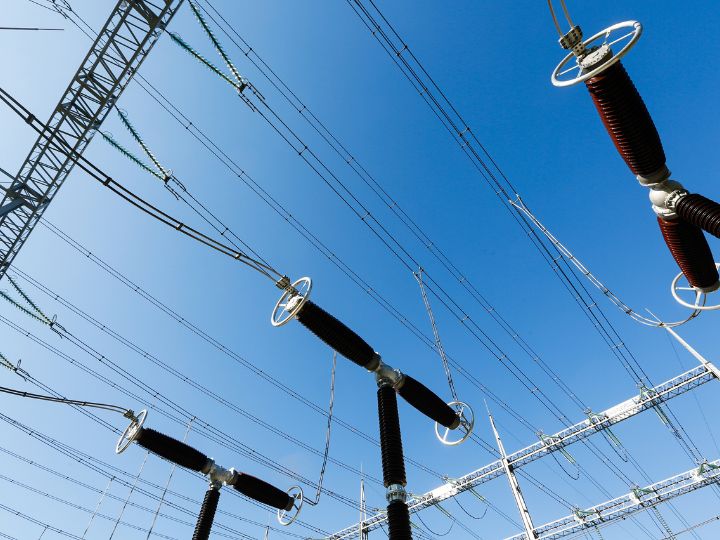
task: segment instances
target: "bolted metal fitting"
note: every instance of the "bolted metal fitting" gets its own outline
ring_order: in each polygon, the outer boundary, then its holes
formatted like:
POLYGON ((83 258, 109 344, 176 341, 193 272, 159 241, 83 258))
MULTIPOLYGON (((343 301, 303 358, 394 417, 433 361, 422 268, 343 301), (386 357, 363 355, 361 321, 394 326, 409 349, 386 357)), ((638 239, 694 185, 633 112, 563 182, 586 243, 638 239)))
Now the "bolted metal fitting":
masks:
POLYGON ((650 190, 649 195, 653 211, 661 218, 665 220, 670 221, 677 219, 677 215, 674 210, 676 202, 682 197, 688 194, 688 193, 679 182, 667 178, 661 182, 647 186, 650 190))
POLYGON ((573 54, 577 57, 582 57, 587 53, 583 41, 583 33, 580 27, 576 25, 567 33, 558 40, 561 47, 568 50, 572 50, 573 54))
POLYGON ((211 484, 216 485, 230 485, 234 483, 237 473, 234 468, 226 469, 216 464, 214 460, 210 460, 211 465, 206 473, 211 484))
POLYGON ((386 495, 386 499, 389 504, 396 501, 406 502, 407 498, 407 493, 403 485, 399 484, 392 484, 387 487, 386 495))
POLYGON ((377 383, 379 387, 386 386, 390 386, 397 391, 404 384, 404 375, 397 369, 391 368, 393 367, 380 361, 378 367, 374 370, 377 383))
POLYGON ((602 44, 601 46, 592 48, 591 50, 585 50, 582 56, 578 56, 578 62, 583 70, 583 72, 588 72, 600 66, 605 63, 614 56, 608 44, 602 44))
POLYGON ((292 284, 288 276, 284 276, 275 283, 276 287, 282 290, 287 290, 291 288, 292 288, 292 284))

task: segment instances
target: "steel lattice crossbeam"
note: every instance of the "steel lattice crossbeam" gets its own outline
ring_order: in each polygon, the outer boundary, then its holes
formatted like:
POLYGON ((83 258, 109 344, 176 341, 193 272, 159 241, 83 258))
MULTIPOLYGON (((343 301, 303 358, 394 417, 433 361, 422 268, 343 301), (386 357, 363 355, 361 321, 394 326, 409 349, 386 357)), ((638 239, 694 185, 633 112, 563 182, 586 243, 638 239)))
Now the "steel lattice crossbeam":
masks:
POLYGON ((183 0, 120 0, 101 31, 48 121, 48 130, 39 136, 10 186, 0 186, 4 193, 0 206, 0 280, 73 167, 75 159, 82 153, 94 134, 157 40, 162 31, 179 8, 183 0))
MULTIPOLYGON (((720 460, 705 464, 698 468, 686 472, 643 488, 638 488, 628 494, 587 509, 577 510, 572 514, 561 519, 535 528, 538 540, 555 540, 584 530, 592 527, 605 525, 615 520, 624 518, 631 514, 714 483, 720 482, 720 460)), ((526 533, 507 538, 506 540, 526 540, 526 533)))
MULTIPOLYGON (((514 470, 573 443, 589 436, 693 389, 716 378, 716 368, 709 362, 696 367, 664 383, 642 392, 640 396, 634 397, 550 436, 546 436, 541 441, 508 455, 507 459, 514 470)), ((411 498, 408 502, 410 512, 414 513, 436 504, 493 479, 505 474, 502 462, 497 460, 458 479, 449 480, 437 488, 423 495, 411 498)), ((339 540, 357 537, 360 530, 360 524, 358 523, 326 537, 329 540, 339 540)), ((363 524, 363 530, 373 530, 382 526, 387 520, 387 513, 381 512, 367 519, 363 524)))

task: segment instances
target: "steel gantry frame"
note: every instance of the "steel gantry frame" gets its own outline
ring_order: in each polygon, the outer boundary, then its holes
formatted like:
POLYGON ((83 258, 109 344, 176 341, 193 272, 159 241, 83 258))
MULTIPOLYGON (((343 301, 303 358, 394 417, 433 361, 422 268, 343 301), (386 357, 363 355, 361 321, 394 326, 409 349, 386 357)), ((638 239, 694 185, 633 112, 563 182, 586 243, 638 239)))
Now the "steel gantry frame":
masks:
POLYGON ((47 122, 48 129, 40 135, 9 186, 0 185, 3 195, 0 204, 0 275, 1 279, 72 169, 78 156, 82 154, 87 145, 180 6, 184 0, 119 0, 47 122))
MULTIPOLYGON (((692 350, 701 359, 701 364, 667 381, 652 388, 643 388, 638 396, 629 399, 598 413, 590 413, 586 419, 554 434, 543 436, 542 440, 506 456, 507 463, 515 470, 540 458, 610 427, 719 377, 718 369, 711 363, 692 350)), ((447 480, 444 484, 422 495, 412 497, 408 502, 409 510, 411 514, 427 508, 505 474, 505 467, 502 460, 497 460, 460 478, 447 480)), ((369 531, 382 527, 387 520, 385 512, 379 512, 363 522, 363 530, 369 531)), ((358 534, 359 524, 354 524, 327 537, 326 540, 341 540, 355 538, 358 534)))
MULTIPOLYGON (((704 463, 699 467, 645 487, 634 488, 630 493, 587 509, 577 509, 571 515, 535 528, 536 538, 540 540, 554 540, 592 528, 606 525, 614 521, 682 495, 686 494, 711 484, 720 482, 720 459, 712 462, 704 463)), ((527 540, 526 532, 510 537, 505 540, 527 540)))

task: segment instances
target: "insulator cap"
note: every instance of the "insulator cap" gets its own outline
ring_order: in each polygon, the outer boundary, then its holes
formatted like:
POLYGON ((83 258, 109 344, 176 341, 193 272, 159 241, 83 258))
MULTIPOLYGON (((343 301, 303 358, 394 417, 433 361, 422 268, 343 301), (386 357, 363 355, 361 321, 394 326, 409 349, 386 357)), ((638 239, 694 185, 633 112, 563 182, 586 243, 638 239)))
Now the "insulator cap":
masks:
POLYGON ((209 538, 220 496, 220 491, 218 486, 212 485, 206 492, 198 518, 192 540, 208 540, 209 538))
POLYGON ((675 212, 684 220, 700 228, 716 237, 720 238, 720 204, 699 194, 690 194, 678 198, 674 206, 675 212))
POLYGON ((372 347, 357 334, 343 323, 308 299, 297 315, 298 321, 311 331, 319 338, 340 354, 360 366, 372 371, 379 365, 379 359, 372 347))
POLYGON ((412 540, 411 528, 409 510, 407 504, 401 501, 394 501, 387 505, 389 536, 389 540, 412 540))
POLYGON ((184 443, 150 428, 141 428, 135 440, 142 447, 180 466, 205 474, 209 472, 212 462, 207 456, 190 446, 184 443))
POLYGON ((428 417, 446 427, 453 429, 457 428, 460 424, 460 419, 454 410, 433 392, 421 383, 409 375, 404 375, 403 381, 397 391, 409 404, 428 417))
POLYGON ((603 122, 617 149, 634 174, 643 177, 649 177, 665 168, 666 159, 660 138, 654 123, 641 97, 621 62, 619 61, 585 82, 603 122))
POLYGON ((379 425, 384 483, 385 487, 395 484, 406 486, 406 478, 400 426, 396 394, 395 390, 390 386, 380 386, 377 393, 379 425))
POLYGON ((285 492, 270 484, 249 474, 237 472, 232 486, 241 493, 257 501, 281 510, 289 510, 293 508, 294 499, 285 492))
POLYGON ((719 276, 707 241, 701 229, 696 226, 681 219, 673 221, 669 221, 657 218, 662 233, 666 243, 678 265, 691 285, 702 290, 713 290, 718 282, 719 276))

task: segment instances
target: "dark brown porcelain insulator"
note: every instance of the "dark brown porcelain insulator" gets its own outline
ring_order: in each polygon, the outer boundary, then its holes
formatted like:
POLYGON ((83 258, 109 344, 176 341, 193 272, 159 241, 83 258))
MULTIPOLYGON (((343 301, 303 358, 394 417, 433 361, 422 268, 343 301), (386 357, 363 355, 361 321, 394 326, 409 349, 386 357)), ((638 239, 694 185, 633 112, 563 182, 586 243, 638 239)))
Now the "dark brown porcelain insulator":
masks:
POLYGON ((676 213, 684 220, 700 228, 716 237, 720 238, 720 204, 701 195, 697 194, 689 194, 679 199, 675 206, 676 213))
POLYGON ((401 501, 393 501, 387 507, 389 536, 389 540, 412 540, 411 527, 408 505, 401 501))
POLYGON ((706 289, 710 288, 718 282, 719 276, 707 241, 701 229, 694 225, 683 220, 667 221, 658 217, 658 222, 665 241, 675 260, 690 284, 695 287, 706 289))
POLYGON ((198 518, 192 540, 207 540, 209 539, 213 523, 219 500, 220 494, 219 488, 215 486, 211 486, 206 492, 204 499, 198 518))
POLYGON ((666 160, 661 141, 653 121, 641 97, 622 64, 619 61, 585 82, 603 122, 621 156, 635 175, 646 177, 664 168, 666 160))
POLYGON ((396 394, 394 389, 389 386, 381 386, 378 390, 378 409, 383 477, 385 487, 395 484, 406 486, 406 476, 396 394))

